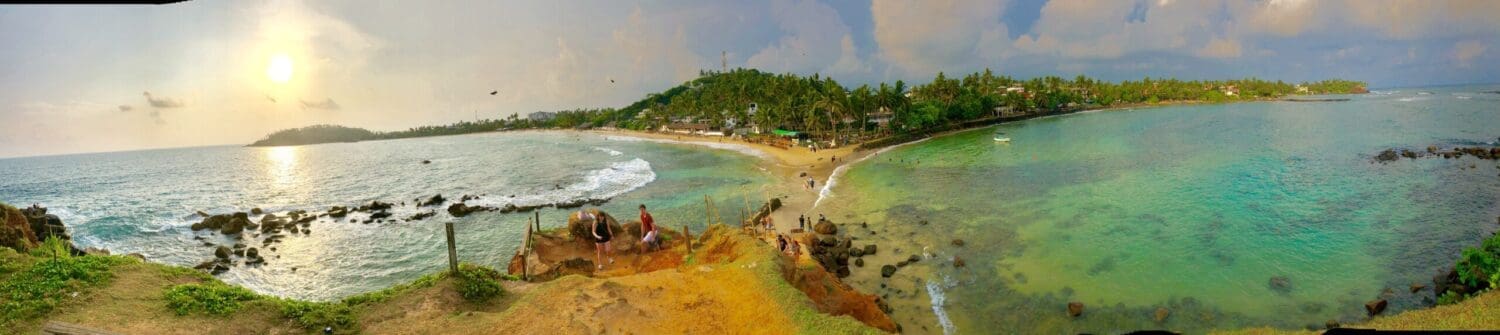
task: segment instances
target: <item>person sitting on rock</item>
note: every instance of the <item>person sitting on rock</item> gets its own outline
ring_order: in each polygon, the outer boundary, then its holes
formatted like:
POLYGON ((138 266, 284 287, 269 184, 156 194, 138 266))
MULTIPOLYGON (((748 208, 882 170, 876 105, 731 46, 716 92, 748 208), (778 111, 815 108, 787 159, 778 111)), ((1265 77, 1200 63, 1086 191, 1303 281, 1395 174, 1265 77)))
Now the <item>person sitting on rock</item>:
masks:
POLYGON ((647 250, 655 248, 659 248, 658 231, 657 227, 654 223, 654 219, 648 211, 645 205, 641 204, 639 207, 642 233, 642 242, 647 250))
POLYGON ((783 253, 788 253, 788 246, 787 241, 783 236, 778 234, 776 237, 777 241, 776 240, 777 246, 779 251, 783 253))
POLYGON ((602 271, 604 264, 604 254, 609 253, 609 264, 614 264, 613 251, 610 241, 615 234, 605 218, 601 215, 595 215, 586 210, 580 212, 580 220, 593 220, 593 225, 591 231, 595 239, 596 249, 596 268, 602 271))

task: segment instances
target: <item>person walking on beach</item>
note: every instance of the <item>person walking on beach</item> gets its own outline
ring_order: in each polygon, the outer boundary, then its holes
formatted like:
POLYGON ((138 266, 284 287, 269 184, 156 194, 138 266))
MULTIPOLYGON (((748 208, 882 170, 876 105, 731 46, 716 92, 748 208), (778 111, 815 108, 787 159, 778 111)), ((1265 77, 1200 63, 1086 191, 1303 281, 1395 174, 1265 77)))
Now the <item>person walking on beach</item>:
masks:
POLYGON ((606 253, 610 254, 608 259, 610 264, 614 264, 613 253, 610 242, 614 234, 606 219, 600 215, 595 215, 585 210, 580 212, 580 220, 593 220, 593 225, 591 231, 595 239, 596 249, 596 269, 602 270, 604 266, 604 258, 606 253))
POLYGON ((805 226, 806 220, 805 214, 800 214, 799 217, 799 229, 801 229, 805 230, 805 226))
POLYGON ((642 241, 648 251, 658 247, 657 228, 654 223, 654 219, 647 210, 646 205, 642 204, 639 206, 640 216, 640 220, 642 224, 642 241))

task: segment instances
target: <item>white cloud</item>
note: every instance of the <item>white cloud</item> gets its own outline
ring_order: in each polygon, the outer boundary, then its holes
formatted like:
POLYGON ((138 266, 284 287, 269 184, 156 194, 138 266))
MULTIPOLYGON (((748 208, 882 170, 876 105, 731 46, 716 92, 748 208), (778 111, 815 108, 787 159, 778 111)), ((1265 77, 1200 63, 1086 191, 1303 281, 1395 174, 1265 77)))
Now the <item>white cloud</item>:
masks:
POLYGON ((169 97, 156 96, 148 91, 143 93, 149 105, 155 108, 179 108, 185 105, 181 100, 169 97))
POLYGON ((871 66, 860 58, 853 42, 852 36, 845 35, 840 42, 841 55, 837 61, 826 70, 832 74, 840 75, 855 74, 863 74, 871 72, 871 66))
POLYGON ((1472 62, 1486 51, 1487 46, 1478 41, 1471 40, 1455 43, 1453 54, 1455 60, 1461 67, 1468 67, 1472 66, 1472 62))
POLYGON ((1239 42, 1234 40, 1219 38, 1212 38, 1208 43, 1201 48, 1197 50, 1195 54, 1201 57, 1214 58, 1236 58, 1241 56, 1241 47, 1239 42))
POLYGON ((853 71, 858 69, 862 62, 854 52, 849 27, 843 23, 837 12, 832 7, 814 0, 776 0, 771 2, 771 15, 784 34, 780 39, 751 56, 746 62, 748 66, 773 72, 797 72, 802 73, 815 72, 832 66, 831 70, 853 71))
POLYGON ((938 71, 956 71, 967 67, 989 65, 1004 57, 1010 45, 1008 29, 999 19, 1006 4, 1002 1, 963 0, 912 1, 902 0, 874 0, 871 6, 874 25, 874 36, 879 48, 879 59, 904 71, 907 77, 927 77, 938 71))

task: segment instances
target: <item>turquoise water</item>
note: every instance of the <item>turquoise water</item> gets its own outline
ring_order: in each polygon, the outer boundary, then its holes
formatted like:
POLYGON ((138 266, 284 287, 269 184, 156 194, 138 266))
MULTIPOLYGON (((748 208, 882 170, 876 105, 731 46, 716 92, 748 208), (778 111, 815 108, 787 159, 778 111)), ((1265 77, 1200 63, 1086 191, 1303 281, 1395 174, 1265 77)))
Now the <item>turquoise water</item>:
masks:
POLYGON ((1187 331, 1265 325, 1296 329, 1334 319, 1350 322, 1363 318, 1363 303, 1381 296, 1391 301, 1391 313, 1421 306, 1432 299, 1431 289, 1410 294, 1410 283, 1429 283, 1439 268, 1453 263, 1462 247, 1473 246, 1495 230, 1500 200, 1500 165, 1474 158, 1401 160, 1387 164, 1372 163, 1371 156, 1388 147, 1423 148, 1429 145, 1493 145, 1500 131, 1500 95, 1481 93, 1494 87, 1441 88, 1420 96, 1416 90, 1355 96, 1348 102, 1310 103, 1270 102, 1103 111, 1039 119, 955 134, 894 149, 851 167, 816 211, 840 222, 867 222, 869 228, 846 227, 859 243, 880 243, 882 252, 851 278, 857 288, 889 297, 895 306, 894 316, 909 331, 972 333, 1038 333, 1113 332, 1161 328, 1187 331), (878 268, 913 254, 931 257, 882 280, 878 268), (1064 315, 1069 300, 1086 304, 1086 315, 1075 320, 1064 315), (1291 290, 1274 290, 1269 283, 1273 275, 1289 278, 1291 290), (1161 325, 1151 319, 1158 306, 1172 313, 1161 325), (1010 135, 1012 144, 996 143, 990 138, 997 131, 1010 135), (955 255, 965 259, 966 268, 954 268, 949 260, 955 255))
MULTIPOLYGON (((532 214, 484 212, 454 219, 440 207, 416 208, 413 199, 441 194, 453 200, 464 194, 486 195, 470 204, 531 205, 577 199, 615 197, 601 208, 630 218, 639 203, 650 206, 660 224, 702 226, 704 196, 710 196, 724 208, 741 208, 743 194, 758 194, 773 178, 759 167, 761 159, 726 150, 571 133, 519 132, 270 148, 210 147, 9 159, 0 160, 0 201, 22 206, 40 203, 67 223, 79 247, 102 247, 117 253, 140 252, 152 261, 189 266, 211 258, 213 248, 194 238, 225 245, 234 243, 216 233, 193 232, 188 225, 201 220, 194 212, 224 213, 259 208, 278 213, 293 210, 323 211, 332 206, 356 205, 374 200, 407 203, 393 210, 397 219, 434 208, 437 216, 412 222, 366 224, 323 219, 311 224, 311 235, 292 234, 265 254, 268 265, 235 267, 219 277, 263 293, 307 299, 332 299, 404 283, 446 267, 442 222, 455 221, 460 259, 503 268, 516 247, 532 214)), ((541 211, 544 227, 564 225, 565 212, 551 209, 541 211)), ((267 250, 258 238, 243 240, 250 246, 267 250)))

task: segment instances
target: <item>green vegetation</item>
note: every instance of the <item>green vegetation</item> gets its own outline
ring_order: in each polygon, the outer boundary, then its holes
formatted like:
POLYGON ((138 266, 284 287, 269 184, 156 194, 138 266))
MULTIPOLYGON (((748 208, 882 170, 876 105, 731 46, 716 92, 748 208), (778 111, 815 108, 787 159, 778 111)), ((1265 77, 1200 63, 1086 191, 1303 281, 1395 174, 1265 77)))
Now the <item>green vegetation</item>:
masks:
POLYGON ((1151 78, 1114 83, 1078 76, 1070 80, 1053 76, 1021 80, 985 71, 956 78, 940 73, 926 85, 910 86, 902 81, 847 87, 828 77, 773 74, 752 69, 737 69, 726 72, 703 71, 700 77, 658 93, 654 93, 623 108, 599 108, 558 111, 536 119, 513 115, 507 118, 466 121, 444 126, 427 126, 392 132, 378 132, 333 126, 317 126, 279 131, 251 146, 340 142, 460 134, 511 129, 612 127, 636 130, 650 130, 673 124, 692 123, 707 125, 710 131, 730 132, 737 128, 769 133, 773 129, 790 129, 809 134, 812 139, 842 143, 864 142, 881 137, 897 137, 931 132, 978 120, 993 120, 1002 117, 1042 115, 1115 106, 1183 102, 1225 102, 1273 99, 1296 94, 1337 94, 1366 92, 1363 81, 1329 80, 1296 84, 1252 78, 1210 81, 1151 78), (757 104, 757 112, 752 115, 748 106, 757 104))
MULTIPOLYGON (((62 242, 50 237, 43 245, 31 251, 38 260, 22 266, 20 261, 2 268, 9 276, 0 282, 0 328, 8 328, 17 323, 45 316, 58 306, 67 298, 84 289, 105 283, 111 278, 110 267, 128 261, 123 258, 106 256, 71 256, 62 242), (60 247, 62 252, 53 254, 60 247)), ((18 257, 6 256, 10 260, 18 257)))
POLYGON ((1458 283, 1473 289, 1473 293, 1468 296, 1460 295, 1450 291, 1439 297, 1439 304, 1451 303, 1456 302, 1500 286, 1500 235, 1492 235, 1483 242, 1479 248, 1469 247, 1464 249, 1454 268, 1458 275, 1458 283))
POLYGON ((217 281, 201 284, 184 284, 171 287, 165 294, 169 307, 178 315, 186 315, 196 313, 219 316, 228 315, 237 311, 242 307, 241 302, 253 300, 259 297, 256 294, 242 287, 227 285, 217 281))
POLYGON ((275 299, 283 316, 296 321, 306 329, 313 330, 329 327, 336 329, 353 329, 356 322, 354 311, 349 304, 342 302, 312 302, 288 299, 275 299))
POLYGON ((467 263, 460 263, 457 279, 459 291, 464 298, 470 301, 477 302, 483 302, 502 294, 502 287, 496 279, 500 276, 499 271, 485 267, 467 263))

